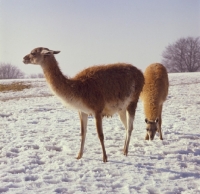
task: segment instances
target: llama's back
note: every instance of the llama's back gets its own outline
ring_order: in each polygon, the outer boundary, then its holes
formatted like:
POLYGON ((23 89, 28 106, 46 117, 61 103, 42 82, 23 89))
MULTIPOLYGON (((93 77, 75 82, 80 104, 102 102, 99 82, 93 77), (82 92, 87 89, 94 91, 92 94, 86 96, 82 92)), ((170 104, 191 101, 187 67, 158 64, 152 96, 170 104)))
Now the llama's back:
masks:
MULTIPOLYGON (((112 101, 117 99, 122 101, 127 97, 128 97, 134 92, 141 91, 144 83, 144 78, 142 72, 135 67, 129 64, 118 63, 120 64, 115 64, 95 66, 85 69, 76 75, 72 80, 77 81, 77 85, 79 85, 83 88, 78 92, 82 92, 89 97, 91 92, 94 92, 90 90, 95 90, 97 97, 101 98, 102 95, 106 102, 112 101)), ((95 95, 91 95, 92 98, 95 95)))
POLYGON ((168 79, 168 75, 165 67, 162 65, 158 63, 154 63, 156 64, 152 64, 147 67, 144 73, 145 83, 141 93, 140 97, 143 102, 145 115, 147 119, 154 120, 159 116, 160 108, 160 107, 166 99, 168 92, 168 85, 169 87, 168 79))
POLYGON ((143 99, 150 98, 160 102, 164 102, 166 99, 168 92, 169 83, 168 80, 168 75, 166 69, 162 64, 156 63, 154 64, 152 64, 147 67, 144 73, 145 83, 143 90, 141 94, 141 98, 143 99))

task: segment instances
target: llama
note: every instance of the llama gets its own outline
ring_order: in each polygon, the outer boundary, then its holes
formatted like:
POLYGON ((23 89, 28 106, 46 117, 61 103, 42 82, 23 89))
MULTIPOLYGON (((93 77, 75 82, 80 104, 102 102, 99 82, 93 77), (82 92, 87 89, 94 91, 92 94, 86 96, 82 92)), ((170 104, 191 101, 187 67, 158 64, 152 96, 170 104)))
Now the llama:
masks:
POLYGON ((64 104, 78 110, 81 124, 81 143, 79 152, 77 158, 78 159, 82 158, 86 135, 88 115, 93 115, 95 119, 96 127, 103 153, 103 162, 107 162, 107 157, 104 142, 104 137, 102 125, 102 120, 103 116, 111 116, 117 112, 126 130, 126 134, 123 154, 127 156, 130 139, 133 128, 133 122, 139 96, 144 84, 144 77, 141 71, 130 64, 121 63, 105 65, 93 66, 85 69, 72 78, 69 78, 63 75, 53 54, 58 54, 60 51, 49 50, 48 48, 39 47, 32 50, 30 54, 26 55, 23 59, 24 64, 39 64, 42 68, 47 82, 54 94, 60 98, 64 104))
POLYGON ((142 91, 140 95, 140 97, 143 103, 144 108, 144 112, 146 117, 145 121, 147 125, 146 128, 147 132, 146 135, 145 140, 153 140, 157 130, 157 133, 158 131, 161 140, 163 140, 161 128, 162 120, 162 109, 164 101, 165 101, 168 94, 168 86, 169 88, 168 76, 166 68, 161 64, 157 63, 153 64, 152 64, 147 67, 144 73, 145 83, 142 91))

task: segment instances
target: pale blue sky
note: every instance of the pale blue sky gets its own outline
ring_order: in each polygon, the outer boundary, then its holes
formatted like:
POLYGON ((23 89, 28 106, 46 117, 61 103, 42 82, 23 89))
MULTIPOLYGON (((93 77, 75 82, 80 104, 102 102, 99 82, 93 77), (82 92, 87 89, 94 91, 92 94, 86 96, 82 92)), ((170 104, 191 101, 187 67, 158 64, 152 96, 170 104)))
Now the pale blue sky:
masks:
POLYGON ((92 65, 122 62, 130 63, 136 66, 142 70, 148 65, 155 62, 161 62, 161 55, 167 45, 174 42, 181 37, 186 37, 190 36, 195 37, 200 36, 200 0, 98 0, 33 0, 0 0, 0 62, 7 62, 17 66, 27 74, 43 72, 39 66, 25 65, 22 62, 22 58, 34 48, 41 46, 54 50, 62 51, 56 57, 64 74, 72 76, 83 69, 92 65))

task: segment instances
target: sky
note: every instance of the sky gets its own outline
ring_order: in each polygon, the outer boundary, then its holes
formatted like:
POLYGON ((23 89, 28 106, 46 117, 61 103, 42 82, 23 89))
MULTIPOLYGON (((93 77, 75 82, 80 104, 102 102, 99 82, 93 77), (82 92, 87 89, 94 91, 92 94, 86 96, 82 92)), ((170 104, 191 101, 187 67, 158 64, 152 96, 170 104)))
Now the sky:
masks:
POLYGON ((180 38, 190 36, 195 37, 200 36, 200 0, 150 0, 123 0, 100 0, 102 1, 86 0, 82 1, 78 0, 22 0, 18 1, 14 0, 0 0, 0 63, 10 63, 17 66, 26 74, 42 73, 41 67, 32 65, 24 65, 22 61, 24 56, 29 53, 33 49, 40 46, 55 50, 62 51, 56 57, 61 69, 65 75, 72 77, 77 73, 87 67, 95 65, 123 62, 130 63, 134 65, 143 71, 149 64, 162 61, 162 54, 165 48, 176 41, 180 38))

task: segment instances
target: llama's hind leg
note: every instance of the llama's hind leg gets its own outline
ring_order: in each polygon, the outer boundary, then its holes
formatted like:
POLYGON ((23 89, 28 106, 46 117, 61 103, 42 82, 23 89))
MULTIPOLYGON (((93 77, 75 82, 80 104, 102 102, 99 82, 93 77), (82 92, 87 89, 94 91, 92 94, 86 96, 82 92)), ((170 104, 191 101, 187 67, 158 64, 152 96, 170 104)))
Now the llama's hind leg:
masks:
POLYGON ((77 159, 80 159, 82 157, 84 148, 85 141, 87 129, 87 125, 88 115, 82 112, 79 112, 79 115, 81 123, 81 145, 80 150, 78 154, 77 159))
POLYGON ((123 124, 125 128, 125 140, 124 149, 125 149, 127 134, 127 121, 126 110, 122 111, 121 111, 118 113, 121 121, 123 124))
POLYGON ((126 136, 125 140, 124 149, 124 155, 128 156, 126 155, 128 155, 128 151, 130 140, 131 135, 133 128, 133 124, 135 113, 136 108, 137 106, 137 102, 132 102, 128 107, 126 112, 127 124, 126 136))
POLYGON ((104 137, 102 125, 102 118, 101 114, 97 113, 95 116, 96 121, 96 125, 98 136, 99 137, 102 148, 103 154, 103 162, 107 162, 107 158, 104 142, 104 137))
POLYGON ((120 119, 123 124, 125 128, 126 131, 127 129, 127 123, 126 110, 118 112, 120 119))

